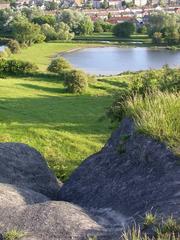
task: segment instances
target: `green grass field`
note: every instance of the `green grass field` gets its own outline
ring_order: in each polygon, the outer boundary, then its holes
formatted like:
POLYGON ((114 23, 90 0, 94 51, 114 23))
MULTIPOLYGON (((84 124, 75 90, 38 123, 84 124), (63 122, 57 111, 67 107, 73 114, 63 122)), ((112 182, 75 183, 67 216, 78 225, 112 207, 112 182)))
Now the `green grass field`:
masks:
POLYGON ((56 55, 61 52, 70 50, 86 46, 86 44, 76 43, 49 43, 51 42, 47 43, 36 44, 28 48, 22 49, 20 53, 15 55, 11 56, 11 58, 18 59, 26 61, 29 61, 34 63, 38 66, 41 71, 45 71, 52 58, 56 55))
POLYGON ((119 38, 115 36, 110 32, 106 32, 104 33, 94 33, 93 35, 85 36, 77 36, 76 35, 75 40, 88 41, 108 41, 113 43, 114 42, 118 42, 122 45, 138 44, 142 43, 143 44, 147 44, 151 45, 151 39, 147 36, 149 35, 135 34, 133 35, 129 38, 119 38))
MULTIPOLYGON (((32 62, 38 65, 40 71, 32 76, 26 77, 8 77, 0 79, 0 141, 5 142, 9 141, 26 143, 40 151, 44 155, 47 160, 49 165, 61 180, 67 179, 72 172, 85 158, 101 149, 108 138, 112 131, 112 125, 105 115, 106 110, 112 103, 114 93, 127 87, 127 83, 135 74, 131 74, 100 78, 90 84, 87 93, 80 95, 66 94, 62 81, 59 77, 46 72, 47 67, 53 56, 63 51, 86 46, 88 44, 66 43, 41 43, 22 50, 21 53, 12 56, 12 58, 24 60, 32 62)), ((167 122, 166 118, 162 119, 162 125, 165 132, 162 137, 162 129, 158 129, 159 115, 153 110, 154 115, 151 113, 152 107, 146 108, 137 101, 138 104, 134 103, 129 106, 129 110, 138 122, 141 120, 138 127, 147 133, 176 146, 174 136, 176 132, 170 127, 172 118, 168 115, 167 122), (140 111, 142 115, 137 115, 140 111), (157 123, 155 126, 153 120, 157 123), (151 117, 148 117, 148 112, 151 117)), ((165 109, 170 105, 164 104, 165 109)))
MULTIPOLYGON (((55 76, 46 74, 42 75, 37 73, 34 77, 9 77, 0 79, 0 142, 10 141, 26 143, 34 147, 42 153, 48 161, 49 165, 55 172, 57 176, 63 180, 67 178, 72 171, 88 156, 100 150, 112 131, 109 127, 110 125, 105 115, 106 109, 112 102, 112 94, 123 85, 124 77, 101 79, 91 84, 86 94, 78 95, 66 94, 63 84, 59 78, 55 76)), ((30 61, 36 63, 40 68, 40 70, 45 70, 52 57, 59 52, 79 47, 78 44, 42 43, 23 50, 20 54, 14 55, 13 58, 30 61)))

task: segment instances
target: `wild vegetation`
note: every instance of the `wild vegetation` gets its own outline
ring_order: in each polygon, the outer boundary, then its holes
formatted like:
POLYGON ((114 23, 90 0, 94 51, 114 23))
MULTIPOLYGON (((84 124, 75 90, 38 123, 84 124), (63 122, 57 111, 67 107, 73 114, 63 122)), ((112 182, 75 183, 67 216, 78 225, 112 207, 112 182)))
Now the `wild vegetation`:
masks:
POLYGON ((160 71, 148 71, 142 74, 134 75, 134 77, 130 83, 128 83, 128 88, 120 92, 118 97, 110 108, 107 113, 112 121, 120 121, 124 116, 129 116, 134 118, 138 130, 144 133, 155 137, 160 140, 165 142, 178 154, 180 153, 179 149, 180 139, 180 125, 178 120, 180 116, 180 69, 171 69, 166 66, 160 71))
POLYGON ((134 225, 133 227, 126 230, 124 232, 122 236, 122 240, 178 240, 180 236, 180 223, 171 216, 164 220, 165 219, 158 219, 154 214, 150 213, 149 213, 145 216, 143 225, 142 226, 138 226, 134 225), (147 233, 149 228, 151 230, 150 234, 147 233))
POLYGON ((3 235, 3 239, 6 240, 16 240, 20 239, 26 235, 24 232, 16 229, 11 229, 13 230, 10 230, 4 233, 3 235))
MULTIPOLYGON (((3 44, 7 45, 12 53, 16 53, 20 51, 20 48, 24 48, 38 43, 53 41, 61 41, 80 40, 82 39, 86 41, 90 40, 99 41, 117 41, 122 44, 131 44, 132 40, 136 44, 141 43, 151 45, 166 45, 179 46, 180 41, 179 26, 179 16, 176 14, 168 14, 160 13, 151 15, 148 24, 142 25, 136 25, 131 22, 125 22, 114 25, 110 24, 108 21, 102 20, 98 20, 94 22, 87 16, 81 12, 70 10, 61 10, 52 16, 37 8, 27 8, 25 7, 20 11, 16 9, 0 10, 0 44, 3 44), (93 34, 102 34, 104 38, 98 36, 93 34), (112 34, 108 38, 104 34, 112 34), (137 34, 137 37, 133 38, 133 34, 137 34), (113 32, 114 36, 112 36, 113 32)), ((107 17, 111 19, 111 16, 107 17)))
MULTIPOLYGON (((126 73, 119 76, 104 77, 91 81, 88 80, 88 87, 84 93, 80 94, 72 94, 67 92, 64 86, 64 81, 61 74, 55 73, 49 73, 46 71, 51 59, 46 56, 53 56, 54 52, 63 49, 71 49, 76 46, 74 44, 42 43, 23 50, 22 52, 13 56, 14 59, 21 59, 33 62, 40 68, 36 73, 32 73, 21 76, 20 75, 14 76, 7 74, 3 75, 0 81, 0 87, 4 90, 0 92, 0 126, 0 142, 11 141, 22 142, 34 147, 42 153, 47 160, 49 165, 61 180, 67 179, 69 175, 80 163, 85 158, 89 155, 99 150, 104 144, 112 130, 108 127, 112 127, 105 115, 106 109, 112 104, 113 98, 113 94, 120 91, 127 92, 133 86, 131 85, 132 79, 142 79, 138 81, 139 85, 133 84, 138 89, 142 92, 141 81, 153 75, 162 80, 161 88, 164 88, 169 85, 169 89, 179 85, 178 81, 179 77, 179 70, 172 70, 168 68, 165 70, 148 71, 136 73, 126 73), (164 75, 169 77, 163 80, 164 75), (166 70, 166 74, 162 73, 166 70)), ((128 105, 129 112, 133 112, 128 105)), ((83 47, 83 44, 78 45, 83 47)))

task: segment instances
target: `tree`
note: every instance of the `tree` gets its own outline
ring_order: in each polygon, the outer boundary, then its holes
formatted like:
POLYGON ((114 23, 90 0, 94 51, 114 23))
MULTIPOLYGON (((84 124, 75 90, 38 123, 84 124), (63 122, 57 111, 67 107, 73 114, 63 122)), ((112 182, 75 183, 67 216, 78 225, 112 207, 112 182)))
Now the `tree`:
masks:
POLYGON ((116 35, 118 37, 131 37, 129 36, 135 32, 135 25, 133 23, 129 22, 122 22, 124 23, 119 23, 114 26, 113 31, 114 35, 116 35))
POLYGON ((91 35, 93 33, 94 29, 94 25, 92 21, 88 15, 87 17, 86 17, 80 22, 79 29, 79 33, 83 35, 91 35))
POLYGON ((87 0, 86 4, 86 8, 92 9, 93 8, 93 4, 92 0, 87 0))
POLYGON ((157 13, 150 15, 149 18, 148 32, 149 36, 154 36, 152 35, 156 32, 162 32, 164 36, 167 28, 176 29, 180 28, 179 27, 179 16, 176 14, 158 13, 157 13))
POLYGON ((101 8, 106 9, 109 7, 109 4, 107 0, 104 0, 101 4, 101 8))
POLYGON ((99 33, 105 32, 104 31, 100 20, 97 20, 94 24, 94 32, 99 33))
POLYGON ((42 16, 43 16, 44 13, 43 10, 40 9, 36 7, 31 7, 33 8, 28 7, 24 7, 21 11, 22 16, 26 16, 24 17, 28 18, 29 21, 31 21, 35 18, 42 16))
POLYGON ((138 33, 142 34, 146 34, 147 32, 147 28, 144 24, 143 26, 140 26, 137 30, 138 33))
POLYGON ((9 23, 10 23, 12 18, 14 18, 14 16, 15 16, 13 11, 11 9, 8 9, 4 10, 0 10, 0 35, 4 36, 8 36, 10 31, 9 23))
POLYGON ((180 31, 179 33, 178 29, 176 29, 168 28, 167 30, 166 28, 165 37, 165 42, 166 42, 171 45, 174 44, 179 44, 180 42, 180 31))
POLYGON ((8 41, 7 45, 11 52, 12 53, 18 53, 20 51, 20 47, 19 43, 15 40, 11 39, 12 40, 8 41))
POLYGON ((40 25, 47 24, 51 26, 55 26, 56 22, 56 20, 55 16, 49 15, 43 15, 45 16, 41 16, 33 18, 33 23, 40 25))
POLYGON ((60 12, 57 16, 57 22, 63 22, 69 26, 70 27, 70 31, 75 33, 77 35, 84 34, 84 32, 90 32, 92 31, 91 27, 92 29, 91 21, 90 23, 89 17, 85 16, 86 15, 82 13, 77 11, 73 11, 68 9, 69 10, 64 10, 60 12))
POLYGON ((52 11, 58 9, 59 6, 58 5, 55 1, 47 1, 49 2, 45 2, 45 6, 47 11, 52 11))
POLYGON ((34 43, 41 42, 45 40, 45 36, 44 35, 41 31, 41 29, 39 25, 28 22, 28 21, 29 20, 21 18, 23 19, 18 19, 18 21, 13 22, 11 26, 12 31, 12 35, 18 42, 28 44, 26 45, 30 45, 34 43))
POLYGON ((74 33, 70 32, 70 27, 66 24, 62 22, 58 24, 55 29, 57 33, 57 38, 60 40, 70 40, 74 38, 74 33))
POLYGON ((47 24, 43 24, 41 27, 41 30, 43 34, 44 34, 46 38, 45 40, 47 41, 54 40, 58 39, 58 35, 53 27, 46 23, 47 24))
POLYGON ((160 32, 155 32, 153 35, 152 39, 153 43, 160 44, 162 41, 162 33, 160 32))

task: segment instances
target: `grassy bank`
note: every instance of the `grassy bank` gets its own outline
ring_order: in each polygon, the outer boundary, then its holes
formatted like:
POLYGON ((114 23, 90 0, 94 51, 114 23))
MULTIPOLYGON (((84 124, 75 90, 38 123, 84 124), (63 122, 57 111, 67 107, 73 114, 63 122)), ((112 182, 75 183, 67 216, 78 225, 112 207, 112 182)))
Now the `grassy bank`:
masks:
POLYGON ((151 44, 152 41, 151 40, 148 36, 149 35, 135 34, 130 36, 132 37, 128 38, 119 38, 114 35, 110 32, 106 32, 104 33, 94 33, 93 35, 85 36, 77 36, 76 35, 75 40, 88 41, 106 41, 113 42, 111 43, 117 42, 121 44, 125 44, 127 45, 131 43, 138 44, 138 43, 143 44, 151 44))
POLYGON ((83 159, 99 150, 103 145, 109 136, 111 132, 108 121, 104 116, 106 109, 112 102, 112 93, 119 88, 124 80, 124 77, 112 80, 102 79, 90 85, 88 92, 82 95, 75 95, 64 93, 64 87, 60 79, 54 77, 36 76, 32 77, 19 77, 0 79, 0 141, 3 142, 9 141, 26 143, 34 147, 42 153, 48 161, 50 166, 60 178, 64 180, 80 163, 83 159))
POLYGON ((40 71, 46 71, 47 66, 50 62, 53 59, 51 58, 61 52, 67 51, 78 48, 83 47, 87 46, 86 45, 85 43, 52 43, 48 42, 50 43, 46 43, 36 44, 30 47, 23 49, 20 50, 22 51, 18 54, 12 55, 11 58, 16 59, 24 60, 25 61, 29 61, 36 64, 39 67, 40 71))
POLYGON ((136 96, 133 100, 131 98, 128 102, 127 110, 127 114, 134 117, 138 130, 159 140, 166 143, 176 153, 180 156, 180 120, 179 122, 180 116, 180 93, 166 93, 158 92, 154 95, 155 94, 148 95, 144 98, 140 96, 136 96))
MULTIPOLYGON (((50 166, 55 172, 58 177, 65 181, 71 173, 85 158, 101 149, 112 131, 110 122, 105 116, 106 109, 113 103, 113 94, 118 91, 128 88, 128 84, 136 75, 144 73, 137 73, 123 74, 119 76, 103 77, 94 82, 90 83, 88 90, 85 94, 77 95, 67 94, 64 89, 63 83, 60 78, 54 75, 40 72, 45 71, 53 56, 62 51, 71 50, 75 48, 87 46, 86 44, 66 43, 42 43, 22 50, 21 53, 14 55, 13 58, 29 61, 37 64, 40 69, 38 73, 28 77, 8 77, 0 79, 0 141, 3 142, 9 141, 26 143, 40 151, 46 158, 50 166)), ((161 129, 158 129, 159 116, 157 111, 151 110, 157 107, 153 101, 146 110, 147 104, 142 99, 137 99, 137 101, 130 104, 128 109, 137 120, 139 128, 145 132, 162 140, 166 140, 171 145, 175 146, 175 142, 179 144, 180 135, 176 134, 177 130, 168 126, 171 122, 173 117, 179 119, 179 115, 173 114, 171 118, 163 113, 164 119, 162 119, 161 129), (158 134, 163 132, 163 137, 158 134), (156 116, 155 123, 152 122, 156 116), (178 139, 174 138, 175 133, 178 139)), ((159 108, 166 109, 171 109, 175 111, 179 114, 178 110, 179 106, 169 108, 171 102, 171 98, 164 102, 159 99, 159 108)), ((155 73, 159 74, 158 69, 155 73)))

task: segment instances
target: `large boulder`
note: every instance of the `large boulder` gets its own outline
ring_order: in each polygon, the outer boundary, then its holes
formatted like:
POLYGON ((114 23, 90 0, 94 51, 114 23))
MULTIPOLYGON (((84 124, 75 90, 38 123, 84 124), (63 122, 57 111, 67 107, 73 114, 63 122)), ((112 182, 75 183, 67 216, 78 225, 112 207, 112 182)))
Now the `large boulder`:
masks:
POLYGON ((60 186, 55 176, 51 172, 48 167, 44 159, 39 152, 32 148, 24 144, 16 143, 0 143, 0 183, 12 184, 22 188, 28 188, 35 191, 43 194, 52 199, 57 199, 57 195, 60 188, 60 186))
POLYGON ((103 227, 97 224, 86 212, 86 211, 72 204, 63 202, 50 201, 45 203, 30 205, 6 208, 0 207, 0 231, 3 232, 13 229, 17 229, 25 233, 25 237, 23 239, 28 240, 26 239, 51 240, 60 240, 85 239, 87 240, 89 235, 92 236, 104 231, 103 227))
POLYGON ((50 200, 45 196, 32 190, 23 188, 16 187, 15 185, 5 184, 0 183, 0 208, 8 208, 14 206, 20 206, 29 204, 40 203, 45 202, 50 200))
POLYGON ((137 133, 134 126, 134 122, 130 119, 125 119, 117 130, 112 135, 110 139, 101 151, 91 156, 83 162, 81 166, 75 171, 67 182, 63 186, 60 191, 59 200, 68 201, 83 207, 89 208, 104 209, 110 208, 116 212, 119 212, 128 216, 135 216, 143 214, 147 211, 153 211, 167 215, 173 214, 175 216, 180 216, 180 166, 178 163, 180 159, 176 156, 163 144, 150 137, 137 133))

